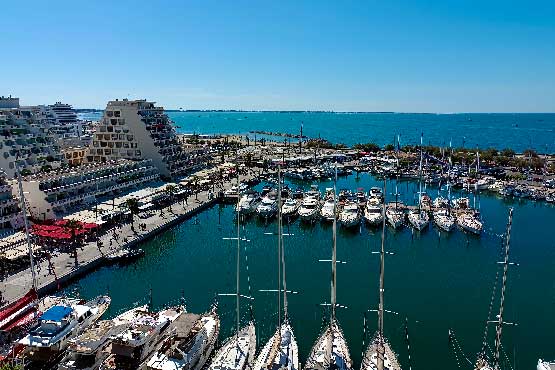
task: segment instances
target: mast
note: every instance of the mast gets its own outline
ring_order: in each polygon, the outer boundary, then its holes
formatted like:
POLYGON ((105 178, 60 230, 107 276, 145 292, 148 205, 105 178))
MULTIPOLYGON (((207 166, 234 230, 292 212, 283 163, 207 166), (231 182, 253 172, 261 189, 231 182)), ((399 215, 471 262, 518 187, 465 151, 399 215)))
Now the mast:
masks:
MULTIPOLYGON (((396 150, 397 154, 396 159, 396 173, 395 192, 395 209, 397 212, 398 196, 398 192, 399 172, 399 158, 398 153, 400 144, 399 146, 400 139, 399 141, 399 136, 397 136, 397 143, 396 150)), ((385 221, 385 212, 384 214, 384 223, 385 221)), ((384 194, 386 194, 385 189, 384 190, 384 194)), ((384 204, 385 202, 385 197, 384 199, 384 204)))
POLYGON ((336 253, 336 237, 337 219, 336 190, 337 172, 337 168, 335 165, 335 173, 333 191, 334 202, 334 206, 333 213, 334 211, 333 225, 332 248, 332 263, 331 286, 331 295, 330 299, 331 305, 331 317, 330 324, 335 320, 336 314, 336 264, 337 260, 336 253))
POLYGON ((505 255, 503 263, 503 272, 502 285, 500 306, 496 330, 495 349, 494 368, 499 369, 500 348, 501 344, 501 338, 503 323, 504 325, 503 319, 505 296, 508 267, 509 265, 508 257, 509 259, 510 238, 512 223, 512 218, 513 210, 511 207, 509 210, 509 218, 507 226, 507 232, 505 250, 505 255))
POLYGON ((36 291, 37 289, 37 285, 35 267, 33 254, 33 250, 30 236, 29 225, 26 208, 21 176, 17 162, 18 156, 15 163, 15 169, 17 177, 20 202, 20 207, 22 211, 23 215, 25 229, 26 239, 28 247, 28 251, 30 260, 30 264, 32 277, 32 289, 36 291))
POLYGON ((237 239, 236 272, 236 327, 237 345, 239 345, 238 339, 240 328, 240 209, 239 205, 240 201, 239 196, 239 187, 240 183, 239 178, 239 168, 237 164, 237 208, 237 239))
POLYGON ((418 206, 419 212, 421 211, 421 207, 422 187, 422 159, 423 161, 422 153, 423 137, 423 133, 421 134, 420 147, 420 153, 419 172, 419 194, 418 201, 419 199, 418 206))
MULTIPOLYGON (((379 341, 377 357, 377 366, 378 370, 384 370, 384 359, 385 353, 383 328, 384 326, 384 279, 385 253, 384 249, 385 235, 385 215, 386 207, 384 201, 383 206, 383 213, 384 221, 382 225, 381 247, 380 254, 380 269, 379 292, 378 320, 378 333, 379 341)), ((384 194, 386 190, 386 181, 384 178, 384 194)))
MULTIPOLYGON (((281 169, 279 165, 278 170, 278 233, 278 248, 280 251, 280 259, 282 271, 283 297, 284 321, 287 322, 288 318, 287 295, 286 279, 285 260, 285 252, 283 242, 282 218, 281 207, 282 200, 281 195, 282 188, 281 185, 281 169)), ((280 266, 278 264, 278 271, 280 266)))

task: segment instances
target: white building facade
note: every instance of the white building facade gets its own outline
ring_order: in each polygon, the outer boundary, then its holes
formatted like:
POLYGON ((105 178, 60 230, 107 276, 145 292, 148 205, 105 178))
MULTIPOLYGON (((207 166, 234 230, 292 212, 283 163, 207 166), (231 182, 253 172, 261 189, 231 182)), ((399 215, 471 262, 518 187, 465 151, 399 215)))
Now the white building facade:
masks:
MULTIPOLYGON (((30 215, 33 219, 42 220, 58 218, 83 206, 95 204, 102 196, 111 196, 140 187, 149 182, 155 181, 160 177, 157 169, 150 160, 130 160, 121 159, 95 163, 88 163, 74 169, 66 169, 52 172, 47 174, 33 175, 24 177, 22 183, 30 215)), ((13 191, 17 190, 17 182, 13 180, 13 191)))
POLYGON ((122 99, 108 102, 104 115, 96 128, 90 148, 88 160, 99 162, 121 158, 134 159, 151 159, 154 166, 156 166, 163 177, 174 178, 184 175, 189 171, 195 163, 189 152, 184 151, 178 141, 176 133, 171 121, 162 107, 157 107, 154 102, 149 102, 145 100, 132 100, 122 99))

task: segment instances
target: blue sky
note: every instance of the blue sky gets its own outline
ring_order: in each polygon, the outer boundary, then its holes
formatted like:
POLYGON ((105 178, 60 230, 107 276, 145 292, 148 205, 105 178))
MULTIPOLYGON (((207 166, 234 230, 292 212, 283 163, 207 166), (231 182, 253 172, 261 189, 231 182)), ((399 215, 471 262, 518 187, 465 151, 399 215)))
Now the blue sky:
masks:
POLYGON ((123 97, 152 99, 167 108, 204 109, 298 109, 356 111, 451 112, 555 112, 555 1, 549 1, 448 0, 428 1, 362 0, 358 1, 258 0, 140 1, 40 1, 9 1, 2 4, 2 47, 0 93, 19 96, 23 104, 51 103, 61 100, 77 107, 104 107, 108 100, 123 97))

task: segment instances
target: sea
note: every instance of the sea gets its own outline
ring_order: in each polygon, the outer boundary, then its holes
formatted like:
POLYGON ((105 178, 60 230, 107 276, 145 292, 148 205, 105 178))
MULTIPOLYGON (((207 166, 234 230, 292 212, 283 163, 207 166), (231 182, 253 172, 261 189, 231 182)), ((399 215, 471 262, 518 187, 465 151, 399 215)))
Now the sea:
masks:
MULTIPOLYGON (((518 152, 533 148, 539 153, 555 153, 555 114, 551 113, 458 113, 454 114, 412 113, 338 113, 316 112, 183 112, 169 111, 168 115, 176 123, 178 133, 217 134, 239 134, 254 137, 251 131, 259 131, 298 135, 302 127, 304 135, 311 138, 323 138, 335 143, 349 145, 372 142, 382 146, 393 143, 397 136, 401 145, 418 144, 422 135, 425 144, 471 148, 494 148, 499 149, 510 148, 518 152)), ((97 120, 101 118, 101 112, 79 114, 84 119, 97 120)), ((269 139, 284 141, 284 137, 279 136, 257 135, 269 139)))
MULTIPOLYGON (((484 193, 477 196, 455 192, 454 196, 470 196, 472 204, 481 210, 484 226, 484 233, 478 237, 456 230, 446 235, 433 225, 419 233, 405 227, 396 231, 386 227, 385 248, 388 252, 385 263, 385 334, 399 357, 404 369, 470 369, 484 343, 488 352, 493 351, 495 326, 486 322, 494 320, 498 311, 504 236, 510 207, 514 209, 510 249, 510 265, 508 274, 504 320, 515 324, 503 327, 501 358, 505 369, 533 369, 539 358, 555 359, 555 239, 552 234, 555 217, 555 207, 545 203, 501 198, 497 195, 484 193), (449 340, 449 330, 455 333, 456 340, 449 340)), ((107 293, 114 299, 106 316, 112 317, 124 310, 149 301, 149 291, 155 308, 178 303, 183 296, 189 312, 204 312, 217 299, 222 322, 220 340, 233 334, 235 318, 235 301, 233 297, 218 295, 235 292, 237 241, 226 239, 236 237, 237 223, 233 205, 217 205, 174 227, 141 245, 147 255, 130 265, 99 268, 66 288, 66 292, 88 298, 107 293)), ((332 226, 326 223, 306 224, 296 220, 284 226, 287 288, 295 292, 288 295, 288 313, 299 345, 300 359, 303 363, 330 313, 322 304, 330 301, 331 263, 318 261, 332 258, 332 226)), ((377 329, 377 314, 373 311, 378 307, 379 257, 381 230, 363 225, 353 230, 338 228, 337 252, 340 262, 337 269, 338 318, 348 342, 355 369, 359 368, 364 346, 377 329)), ((255 300, 242 299, 240 313, 242 325, 252 318, 256 321, 258 348, 262 347, 275 330, 278 321, 277 294, 261 291, 278 288, 276 220, 263 221, 253 218, 241 221, 241 274, 241 293, 255 300)), ((384 186, 384 182, 367 173, 338 178, 337 189, 368 190, 373 186, 384 186)), ((396 186, 405 204, 414 204, 417 185, 414 181, 387 181, 385 193, 388 201, 392 201, 396 186)), ((290 187, 308 189, 311 184, 306 182, 288 182, 290 187)), ((333 185, 331 179, 316 183, 321 191, 333 185)), ((433 197, 443 193, 441 189, 429 187, 425 190, 433 197)))

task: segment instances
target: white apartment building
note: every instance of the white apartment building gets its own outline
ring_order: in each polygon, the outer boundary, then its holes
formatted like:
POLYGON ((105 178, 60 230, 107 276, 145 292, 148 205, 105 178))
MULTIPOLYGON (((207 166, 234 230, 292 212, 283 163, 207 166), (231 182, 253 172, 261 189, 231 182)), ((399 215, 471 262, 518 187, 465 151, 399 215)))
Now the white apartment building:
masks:
POLYGON ((163 108, 155 106, 155 103, 144 100, 134 100, 122 99, 108 102, 102 119, 96 128, 90 148, 88 160, 99 162, 121 158, 134 159, 151 159, 154 166, 156 166, 163 177, 173 178, 185 175, 197 162, 189 152, 184 151, 178 142, 176 133, 171 121, 165 113, 163 108))
POLYGON ((15 177, 15 169, 16 159, 20 171, 24 174, 36 173, 47 170, 59 168, 62 164, 63 158, 60 152, 56 136, 50 130, 45 115, 39 107, 19 107, 21 108, 0 109, 0 169, 4 171, 9 178, 15 177))
POLYGON ((22 213, 19 207, 18 199, 13 195, 12 186, 7 181, 5 175, 0 173, 0 229, 10 228, 15 229, 23 227, 23 218, 22 213))
MULTIPOLYGON (((146 183, 157 180, 159 176, 157 169, 150 160, 132 160, 121 159, 102 162, 84 164, 75 169, 62 169, 45 174, 32 175, 23 177, 22 184, 31 218, 39 220, 55 219, 84 205, 97 203, 99 197, 116 194, 142 186, 146 183)), ((18 183, 13 179, 14 193, 18 183)))

